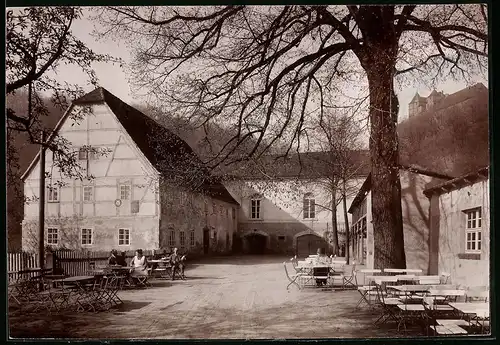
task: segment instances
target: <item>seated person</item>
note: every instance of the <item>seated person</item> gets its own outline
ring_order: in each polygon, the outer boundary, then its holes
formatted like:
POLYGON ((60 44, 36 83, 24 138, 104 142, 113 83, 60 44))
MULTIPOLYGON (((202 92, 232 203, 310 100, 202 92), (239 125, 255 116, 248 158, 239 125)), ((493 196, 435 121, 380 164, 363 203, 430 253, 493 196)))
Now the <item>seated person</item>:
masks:
POLYGON ((111 256, 108 259, 108 264, 111 265, 117 265, 117 252, 114 248, 111 252, 111 256))
MULTIPOLYGON (((328 265, 329 263, 329 259, 325 252, 325 248, 318 248, 317 252, 317 256, 314 260, 314 264, 317 265, 328 265)), ((315 276, 328 276, 329 271, 329 267, 315 267, 313 270, 315 276)), ((327 279, 316 279, 316 282, 317 286, 327 285, 327 279)))
POLYGON ((143 253, 142 249, 137 249, 134 258, 131 260, 130 265, 131 267, 130 274, 132 278, 137 278, 142 276, 146 276, 148 275, 147 266, 148 268, 148 263, 146 258, 143 254, 143 253))
POLYGON ((169 259, 170 255, 168 254, 166 249, 164 249, 162 254, 160 255, 160 259, 165 260, 169 259))
POLYGON ((124 251, 122 251, 116 258, 116 264, 122 266, 127 266, 126 259, 126 255, 124 251))
POLYGON ((185 256, 182 256, 178 254, 178 249, 174 248, 173 252, 170 256, 170 263, 172 267, 172 280, 176 279, 175 278, 176 273, 179 273, 180 277, 184 279, 185 258, 185 256))

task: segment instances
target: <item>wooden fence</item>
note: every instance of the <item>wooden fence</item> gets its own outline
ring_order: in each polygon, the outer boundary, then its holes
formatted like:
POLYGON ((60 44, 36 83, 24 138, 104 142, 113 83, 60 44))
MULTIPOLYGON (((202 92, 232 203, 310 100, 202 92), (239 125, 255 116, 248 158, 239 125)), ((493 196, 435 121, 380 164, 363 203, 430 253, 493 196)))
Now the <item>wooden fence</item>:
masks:
MULTIPOLYGON (((108 263, 108 259, 110 255, 110 251, 72 251, 60 250, 53 253, 54 263, 54 267, 62 270, 63 273, 70 276, 85 275, 88 270, 93 267, 106 266, 108 263)), ((135 254, 135 251, 129 251, 124 253, 128 263, 135 254)), ((153 250, 144 250, 143 253, 146 257, 153 255, 153 250)))
MULTIPOLYGON (((7 268, 9 280, 16 280, 19 278, 19 274, 17 272, 25 270, 32 268, 37 268, 39 265, 38 254, 35 254, 23 252, 18 252, 14 253, 8 253, 7 258, 7 268)), ((36 275, 38 273, 33 272, 32 275, 36 275)))

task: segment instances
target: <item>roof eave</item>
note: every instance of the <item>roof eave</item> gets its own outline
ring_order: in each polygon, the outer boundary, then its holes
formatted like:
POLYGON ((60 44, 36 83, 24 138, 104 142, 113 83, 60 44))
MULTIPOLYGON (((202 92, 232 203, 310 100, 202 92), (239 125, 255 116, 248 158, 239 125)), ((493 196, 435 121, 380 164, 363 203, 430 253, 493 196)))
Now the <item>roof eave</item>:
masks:
MULTIPOLYGON (((76 105, 72 102, 66 111, 56 125, 49 136, 47 140, 47 144, 50 143, 52 139, 53 139, 60 129, 60 128, 71 112, 71 111, 75 106, 76 105)), ((26 178, 34 167, 37 164, 40 157, 40 152, 38 152, 24 173, 20 177, 23 182, 24 182, 26 178)))

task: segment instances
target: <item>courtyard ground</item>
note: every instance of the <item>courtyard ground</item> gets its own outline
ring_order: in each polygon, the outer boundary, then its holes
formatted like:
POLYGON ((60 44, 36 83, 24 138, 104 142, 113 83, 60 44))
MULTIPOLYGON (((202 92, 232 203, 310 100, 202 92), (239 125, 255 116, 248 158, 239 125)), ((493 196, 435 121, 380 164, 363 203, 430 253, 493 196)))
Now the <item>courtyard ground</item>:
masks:
POLYGON ((22 313, 12 307, 9 311, 10 338, 101 338, 125 339, 220 338, 245 339, 268 338, 280 339, 295 338, 355 338, 394 337, 398 336, 393 324, 381 327, 372 325, 377 316, 365 307, 354 309, 359 297, 358 291, 325 291, 313 288, 300 291, 293 287, 287 292, 286 288, 287 282, 282 263, 286 258, 272 257, 243 256, 206 259, 202 262, 190 264, 186 272, 187 280, 183 281, 158 280, 152 282, 152 287, 147 289, 122 291, 119 295, 124 304, 107 312, 95 313, 84 313, 68 312, 52 315, 45 313, 22 313))

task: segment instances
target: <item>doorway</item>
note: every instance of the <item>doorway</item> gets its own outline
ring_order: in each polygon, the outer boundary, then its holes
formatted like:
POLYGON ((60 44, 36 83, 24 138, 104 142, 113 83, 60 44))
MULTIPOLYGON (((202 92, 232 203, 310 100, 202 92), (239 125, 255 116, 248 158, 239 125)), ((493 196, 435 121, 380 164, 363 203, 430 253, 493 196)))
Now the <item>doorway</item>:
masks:
POLYGON ((267 240, 266 236, 256 233, 254 234, 250 234, 246 236, 246 238, 248 245, 248 253, 251 254, 264 254, 266 249, 266 244, 267 240))

